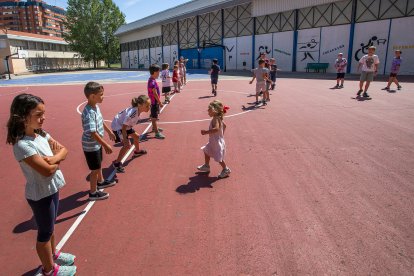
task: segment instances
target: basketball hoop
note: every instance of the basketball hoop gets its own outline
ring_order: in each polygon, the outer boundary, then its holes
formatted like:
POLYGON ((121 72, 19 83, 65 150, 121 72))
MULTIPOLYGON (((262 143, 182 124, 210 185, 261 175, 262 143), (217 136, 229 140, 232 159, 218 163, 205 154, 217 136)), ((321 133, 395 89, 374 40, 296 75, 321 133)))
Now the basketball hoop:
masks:
POLYGON ((21 59, 25 59, 29 57, 28 51, 26 50, 20 50, 19 48, 18 53, 18 58, 21 59))

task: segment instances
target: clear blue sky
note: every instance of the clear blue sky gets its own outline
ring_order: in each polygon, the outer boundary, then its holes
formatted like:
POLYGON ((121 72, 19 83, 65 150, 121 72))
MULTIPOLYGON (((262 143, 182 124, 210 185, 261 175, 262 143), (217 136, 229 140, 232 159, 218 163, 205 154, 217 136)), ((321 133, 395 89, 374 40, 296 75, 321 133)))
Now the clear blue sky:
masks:
MULTIPOLYGON (((190 1, 192 0, 112 0, 117 4, 121 11, 125 14, 126 18, 126 22, 129 23, 148 16, 156 13, 176 6, 190 1)), ((44 0, 47 4, 54 5, 67 9, 67 0, 44 0)))

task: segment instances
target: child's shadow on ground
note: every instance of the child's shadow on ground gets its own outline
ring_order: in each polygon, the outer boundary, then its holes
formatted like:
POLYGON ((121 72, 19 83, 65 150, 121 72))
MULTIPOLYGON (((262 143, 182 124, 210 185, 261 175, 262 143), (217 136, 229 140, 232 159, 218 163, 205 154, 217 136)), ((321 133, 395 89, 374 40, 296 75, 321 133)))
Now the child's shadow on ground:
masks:
POLYGON ((351 97, 351 99, 354 99, 358 101, 362 101, 360 102, 365 101, 372 100, 372 98, 363 97, 359 96, 355 97, 351 97))
POLYGON ((263 105, 258 106, 256 105, 252 105, 247 107, 243 105, 242 107, 242 111, 250 111, 258 109, 264 109, 263 105))
MULTIPOLYGON (((89 201, 87 199, 79 200, 84 197, 88 194, 88 191, 82 191, 69 196, 59 201, 59 207, 58 216, 59 216, 69 211, 84 205, 89 201)), ((36 221, 35 223, 34 217, 30 218, 30 219, 15 226, 12 233, 18 234, 26 232, 30 230, 37 230, 36 221)), ((83 211, 79 212, 79 213, 72 215, 68 217, 57 219, 56 224, 58 224, 67 220, 77 217, 83 213, 83 211)))
POLYGON ((30 276, 37 275, 37 272, 40 271, 41 267, 42 266, 38 266, 38 267, 23 274, 21 275, 24 276, 30 276))
POLYGON ((197 99, 203 99, 216 97, 213 95, 209 96, 202 96, 197 99))
POLYGON ((398 91, 396 90, 390 90, 392 89, 386 91, 389 93, 396 93, 398 91))
POLYGON ((213 188, 212 184, 218 180, 218 177, 211 177, 207 174, 205 173, 201 173, 197 172, 195 176, 190 177, 188 183, 177 187, 176 192, 182 194, 193 193, 197 191, 201 188, 213 188))

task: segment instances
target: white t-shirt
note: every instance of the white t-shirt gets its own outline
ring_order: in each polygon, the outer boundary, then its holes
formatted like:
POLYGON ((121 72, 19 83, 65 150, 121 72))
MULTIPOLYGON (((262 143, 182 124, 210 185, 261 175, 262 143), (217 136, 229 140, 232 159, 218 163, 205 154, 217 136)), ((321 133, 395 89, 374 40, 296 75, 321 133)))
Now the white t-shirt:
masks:
POLYGON ((170 87, 171 85, 170 71, 168 70, 164 70, 161 72, 162 86, 163 87, 170 87))
POLYGON ((34 155, 38 155, 42 157, 49 156, 53 156, 53 153, 48 142, 50 135, 46 133, 46 137, 37 134, 36 137, 25 136, 16 143, 13 148, 15 158, 19 163, 24 175, 26 179, 25 195, 27 199, 36 201, 54 194, 60 190, 65 184, 65 180, 60 169, 57 170, 52 176, 46 177, 42 175, 26 163, 23 160, 34 155))
POLYGON ((111 129, 114 131, 118 131, 122 129, 123 125, 127 125, 129 127, 126 129, 131 129, 133 126, 137 124, 140 118, 139 116, 137 107, 130 107, 116 114, 111 124, 111 129))
POLYGON ((362 71, 369 72, 375 72, 375 65, 380 63, 378 56, 376 55, 368 56, 370 55, 365 55, 360 59, 359 63, 362 64, 362 71))
POLYGON ((335 67, 337 71, 337 73, 345 73, 345 71, 347 64, 347 59, 343 58, 341 59, 336 59, 335 62, 335 67))

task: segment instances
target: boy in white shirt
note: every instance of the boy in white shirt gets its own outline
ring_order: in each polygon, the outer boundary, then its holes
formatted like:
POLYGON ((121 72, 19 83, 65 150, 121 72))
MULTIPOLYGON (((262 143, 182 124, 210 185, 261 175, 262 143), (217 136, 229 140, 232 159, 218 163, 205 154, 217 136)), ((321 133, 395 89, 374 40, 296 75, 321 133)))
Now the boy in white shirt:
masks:
POLYGON ((169 93, 171 92, 171 78, 169 70, 169 64, 167 63, 163 63, 162 66, 161 78, 162 80, 162 93, 164 94, 165 98, 165 104, 170 103, 169 93))
POLYGON ((372 82, 375 75, 377 74, 378 70, 378 66, 380 62, 378 56, 374 54, 376 49, 376 47, 371 45, 368 49, 368 54, 363 56, 359 61, 359 63, 357 71, 359 71, 362 66, 361 78, 360 76, 360 79, 359 90, 357 94, 357 97, 359 97, 363 91, 364 92, 362 97, 369 98, 371 97, 367 94, 368 87, 369 89, 370 82, 372 82), (363 90, 363 85, 366 80, 365 89, 363 90))
POLYGON ((345 58, 343 58, 343 53, 339 53, 338 56, 338 57, 335 61, 335 66, 337 73, 337 79, 336 77, 337 83, 335 88, 343 88, 344 84, 345 70, 346 72, 347 63, 347 59, 345 58))

